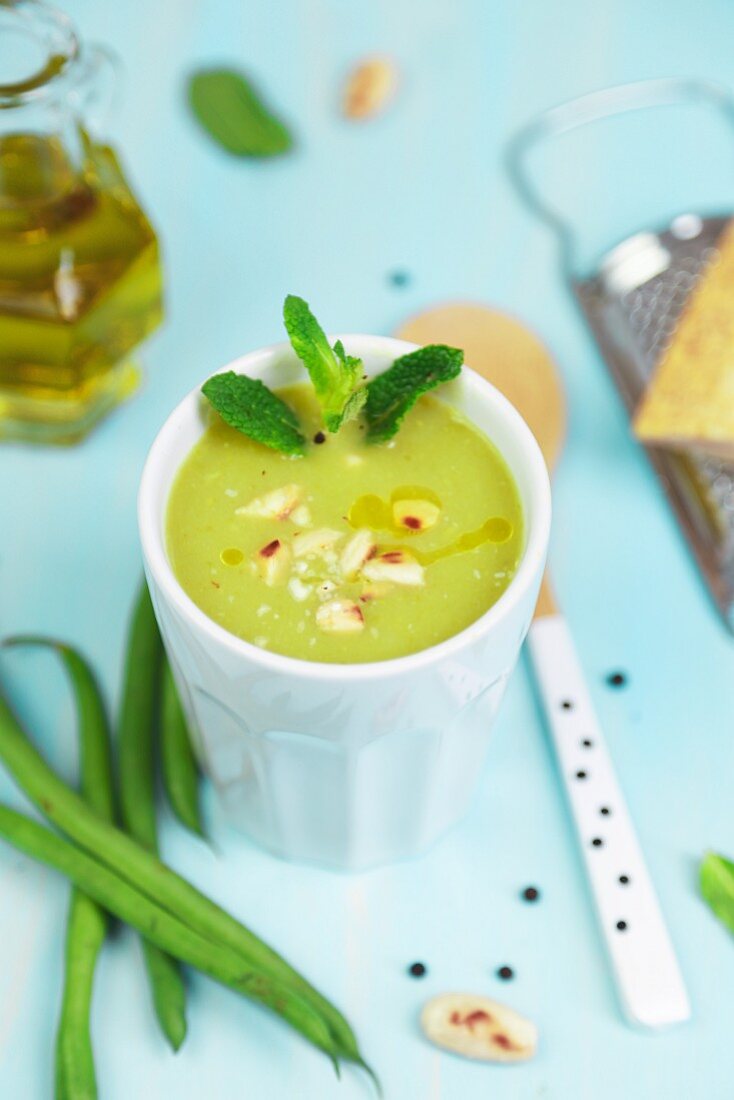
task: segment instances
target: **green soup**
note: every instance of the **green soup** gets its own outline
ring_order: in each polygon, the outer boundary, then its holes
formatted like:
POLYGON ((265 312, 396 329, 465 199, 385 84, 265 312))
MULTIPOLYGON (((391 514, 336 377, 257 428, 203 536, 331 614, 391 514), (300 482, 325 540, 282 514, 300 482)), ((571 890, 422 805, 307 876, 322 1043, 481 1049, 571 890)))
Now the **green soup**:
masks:
POLYGON ((299 384, 278 391, 298 414, 310 442, 306 457, 287 457, 253 442, 215 418, 183 462, 170 493, 167 516, 167 550, 175 574, 186 593, 213 620, 233 634, 272 652, 310 660, 341 663, 370 662, 407 655, 441 642, 467 627, 495 603, 512 579, 524 546, 523 515, 516 486, 505 462, 488 438, 455 410, 435 398, 423 397, 390 443, 366 444, 361 423, 348 422, 337 435, 322 434, 319 411, 309 384, 299 384))

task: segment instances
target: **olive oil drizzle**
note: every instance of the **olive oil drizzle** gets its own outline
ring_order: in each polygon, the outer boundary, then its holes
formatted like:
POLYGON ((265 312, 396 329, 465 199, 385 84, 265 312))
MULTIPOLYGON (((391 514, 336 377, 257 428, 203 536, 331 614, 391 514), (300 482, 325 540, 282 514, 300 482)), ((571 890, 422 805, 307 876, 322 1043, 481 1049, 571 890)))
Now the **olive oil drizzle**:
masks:
POLYGON ((511 523, 503 517, 491 517, 477 529, 462 535, 453 542, 432 551, 421 551, 413 545, 387 544, 378 546, 379 554, 400 550, 412 555, 421 565, 428 566, 442 559, 473 550, 488 542, 499 544, 506 542, 511 537, 513 530, 511 523))
MULTIPOLYGON (((440 498, 430 489, 420 486, 403 486, 392 492, 389 503, 375 494, 367 494, 358 498, 349 510, 348 521, 353 528, 368 528, 374 531, 389 531, 406 535, 405 529, 394 524, 392 504, 404 500, 426 500, 440 506, 440 498)), ((400 550, 410 554, 421 564, 426 566, 442 559, 473 550, 488 542, 499 545, 508 541, 513 533, 513 525, 505 517, 495 516, 486 520, 479 528, 465 533, 447 545, 430 551, 420 550, 413 545, 387 544, 379 546, 379 553, 400 550)))
POLYGON ((383 530, 395 531, 404 529, 394 526, 392 505, 403 500, 425 500, 441 508, 441 500, 433 491, 423 486, 407 485, 395 489, 391 494, 389 502, 383 500, 375 494, 367 494, 357 499, 349 510, 348 521, 351 527, 358 528, 367 528, 374 531, 383 530))

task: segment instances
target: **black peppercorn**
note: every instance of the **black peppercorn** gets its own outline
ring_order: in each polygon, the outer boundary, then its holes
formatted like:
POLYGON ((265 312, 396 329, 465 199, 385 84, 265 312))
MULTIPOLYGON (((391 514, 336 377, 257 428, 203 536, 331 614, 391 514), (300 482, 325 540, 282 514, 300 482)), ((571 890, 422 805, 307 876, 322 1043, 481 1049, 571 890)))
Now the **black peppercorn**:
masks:
POLYGON ((408 272, 403 270, 397 270, 390 273, 389 278, 390 283, 395 287, 402 288, 408 285, 410 281, 410 276, 408 272))

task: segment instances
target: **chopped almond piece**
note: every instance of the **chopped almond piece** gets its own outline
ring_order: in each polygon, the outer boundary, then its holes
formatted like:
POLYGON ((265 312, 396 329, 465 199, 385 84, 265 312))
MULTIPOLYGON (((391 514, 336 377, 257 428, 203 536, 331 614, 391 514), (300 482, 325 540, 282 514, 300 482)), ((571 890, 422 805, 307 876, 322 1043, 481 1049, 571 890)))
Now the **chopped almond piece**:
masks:
POLYGON ((375 555, 377 549, 373 533, 365 528, 357 531, 348 542, 342 553, 340 561, 340 566, 343 576, 348 579, 356 575, 364 564, 375 555))
POLYGON ((293 539, 293 550, 296 558, 312 555, 318 555, 323 556, 324 552, 330 550, 343 535, 339 532, 325 527, 311 531, 297 533, 293 539))
POLYGON ((298 577, 295 576, 288 581, 288 591, 295 600, 302 602, 307 599, 313 590, 313 586, 305 583, 298 577))
POLYGON ((441 509, 431 501, 416 499, 412 500, 399 500, 392 505, 393 519, 395 525, 416 532, 432 527, 438 521, 441 509))
POLYGON ((369 602, 383 598, 388 595, 392 588, 390 583, 384 581, 382 582, 371 582, 365 585, 358 599, 362 602, 369 602))
POLYGON ((367 562, 362 568, 361 573, 368 581, 389 581, 397 584, 417 586, 424 584, 424 571, 422 566, 412 555, 402 550, 394 550, 383 553, 367 562))
POLYGON ((307 527, 311 525, 311 514, 307 504, 301 504, 293 511, 290 517, 291 521, 297 525, 303 527, 307 527))
POLYGON ((270 587, 284 583, 289 573, 292 556, 290 548, 279 539, 274 539, 259 550, 255 557, 257 566, 262 577, 270 587))
POLYGON ((254 499, 246 505, 235 509, 235 515, 255 516, 263 518, 283 520, 287 519, 298 505, 302 491, 298 485, 290 484, 274 490, 262 497, 254 499))
POLYGON ((358 632, 364 628, 364 618, 361 610, 357 604, 350 600, 335 599, 322 604, 316 612, 316 624, 322 631, 335 633, 358 632))

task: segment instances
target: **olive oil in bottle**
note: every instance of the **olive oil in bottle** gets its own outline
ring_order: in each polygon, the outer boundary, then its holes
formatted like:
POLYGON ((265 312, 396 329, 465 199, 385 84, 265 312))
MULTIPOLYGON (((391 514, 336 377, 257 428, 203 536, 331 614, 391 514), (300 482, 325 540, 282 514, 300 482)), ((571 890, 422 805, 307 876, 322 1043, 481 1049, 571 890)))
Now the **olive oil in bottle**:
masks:
POLYGON ((47 4, 34 0, 0 2, 0 77, 0 437, 45 442, 72 442, 84 436, 97 420, 135 388, 138 373, 129 356, 162 319, 161 273, 156 235, 127 183, 116 155, 102 135, 106 110, 116 79, 115 61, 106 49, 81 42, 67 16, 47 4))
POLYGON ((26 133, 0 135, 0 435, 49 441, 72 441, 84 435, 95 421, 135 387, 137 373, 127 356, 162 320, 161 275, 156 237, 123 176, 116 155, 109 146, 94 143, 80 131, 81 165, 73 163, 59 137, 26 133))

